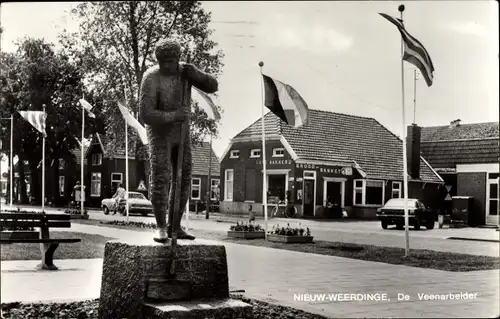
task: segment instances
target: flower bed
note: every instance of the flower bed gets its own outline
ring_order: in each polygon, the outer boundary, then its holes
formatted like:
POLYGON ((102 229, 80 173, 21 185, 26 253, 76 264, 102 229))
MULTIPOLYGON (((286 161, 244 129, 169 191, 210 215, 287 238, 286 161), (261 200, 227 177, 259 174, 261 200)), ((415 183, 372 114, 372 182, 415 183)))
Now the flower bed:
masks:
POLYGON ((305 229, 301 227, 295 228, 290 227, 290 224, 287 224, 287 227, 281 227, 278 225, 273 226, 273 228, 268 234, 268 240, 272 242, 289 243, 312 243, 314 237, 312 236, 308 227, 305 229))
POLYGON ((265 238, 265 232, 260 225, 251 223, 241 223, 237 222, 236 225, 232 225, 227 233, 228 237, 239 238, 250 239, 265 238))

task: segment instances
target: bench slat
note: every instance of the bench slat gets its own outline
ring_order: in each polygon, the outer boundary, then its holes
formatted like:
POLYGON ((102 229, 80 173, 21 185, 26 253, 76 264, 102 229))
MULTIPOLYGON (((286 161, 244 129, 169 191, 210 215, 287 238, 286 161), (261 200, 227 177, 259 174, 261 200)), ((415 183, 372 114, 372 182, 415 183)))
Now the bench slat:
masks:
POLYGON ((0 239, 3 240, 28 239, 37 239, 41 238, 39 232, 35 231, 4 231, 0 232, 0 239))
POLYGON ((46 225, 46 227, 53 228, 70 228, 71 226, 71 222, 69 221, 50 221, 46 223, 44 223, 40 221, 21 221, 17 220, 15 221, 1 221, 0 224, 1 226, 6 228, 11 227, 41 227, 46 225))
POLYGON ((0 239, 0 244, 21 243, 72 243, 81 242, 81 239, 76 238, 72 238, 70 239, 4 239, 0 239))
POLYGON ((41 220, 45 217, 48 220, 70 220, 71 215, 67 214, 48 214, 42 215, 44 214, 26 213, 0 213, 0 220, 8 219, 9 220, 41 220))

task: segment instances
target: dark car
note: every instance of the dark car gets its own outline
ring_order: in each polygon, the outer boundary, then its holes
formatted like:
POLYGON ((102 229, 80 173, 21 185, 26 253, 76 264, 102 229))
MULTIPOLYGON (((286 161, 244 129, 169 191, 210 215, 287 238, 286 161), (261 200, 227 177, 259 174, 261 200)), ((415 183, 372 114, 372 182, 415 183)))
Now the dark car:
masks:
MULTIPOLYGON (((389 200, 382 208, 377 209, 377 216, 381 223, 382 229, 387 229, 388 225, 396 225, 397 229, 401 229, 405 226, 404 211, 404 199, 399 199, 395 198, 389 200)), ((413 226, 417 231, 421 226, 425 226, 428 229, 433 229, 437 217, 435 212, 429 208, 426 207, 422 202, 417 199, 408 199, 408 205, 409 225, 413 226)))

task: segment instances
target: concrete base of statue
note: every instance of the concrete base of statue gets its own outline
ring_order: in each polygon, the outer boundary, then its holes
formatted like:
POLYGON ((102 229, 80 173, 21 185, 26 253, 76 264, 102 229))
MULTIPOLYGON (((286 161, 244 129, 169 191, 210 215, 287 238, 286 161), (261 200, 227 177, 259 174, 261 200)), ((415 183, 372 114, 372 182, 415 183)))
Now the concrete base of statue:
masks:
POLYGON ((178 240, 177 251, 174 261, 176 277, 168 278, 168 263, 171 246, 169 241, 165 244, 155 243, 152 239, 148 240, 144 239, 144 242, 128 242, 121 240, 106 242, 104 256, 99 311, 99 318, 105 319, 118 318, 140 319, 153 318, 225 318, 229 319, 242 318, 253 318, 252 306, 239 300, 229 299, 229 290, 226 251, 223 245, 208 244, 198 241, 178 240))

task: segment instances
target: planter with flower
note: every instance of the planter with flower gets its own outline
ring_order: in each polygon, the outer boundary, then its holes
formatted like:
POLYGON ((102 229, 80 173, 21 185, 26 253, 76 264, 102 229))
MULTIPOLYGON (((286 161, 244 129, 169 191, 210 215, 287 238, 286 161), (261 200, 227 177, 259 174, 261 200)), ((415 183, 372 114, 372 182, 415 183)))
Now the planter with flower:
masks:
POLYGON ((80 209, 72 208, 68 208, 63 212, 70 215, 70 219, 83 219, 87 220, 89 219, 88 210, 87 208, 84 208, 83 216, 80 209))
POLYGON ((237 222, 236 225, 230 226, 230 230, 228 232, 228 237, 248 239, 252 239, 265 238, 265 232, 260 225, 256 224, 250 223, 237 222))
POLYGON ((287 224, 287 227, 281 227, 278 225, 273 226, 272 230, 268 234, 268 240, 272 242, 289 243, 312 243, 314 238, 311 233, 308 227, 305 229, 301 227, 295 228, 290 227, 290 224, 287 224))

